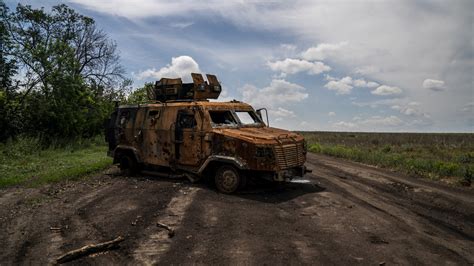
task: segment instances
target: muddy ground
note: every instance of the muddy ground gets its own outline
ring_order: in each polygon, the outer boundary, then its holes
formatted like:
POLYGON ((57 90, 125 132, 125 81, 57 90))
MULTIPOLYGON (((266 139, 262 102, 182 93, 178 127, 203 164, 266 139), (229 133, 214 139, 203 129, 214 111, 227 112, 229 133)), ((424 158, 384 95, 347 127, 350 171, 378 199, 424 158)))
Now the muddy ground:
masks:
POLYGON ((183 180, 173 180, 146 176, 128 177, 117 175, 117 169, 113 167, 101 174, 81 181, 65 182, 33 189, 15 188, 0 190, 0 265, 53 263, 60 254, 87 244, 110 240, 120 235, 126 239, 118 249, 81 258, 68 264, 95 264, 266 264, 271 265, 310 264, 377 265, 381 264, 472 265, 474 261, 474 192, 471 188, 452 188, 430 181, 402 176, 388 171, 325 156, 309 154, 307 166, 314 171, 306 176, 309 182, 291 183, 284 187, 254 186, 235 195, 224 195, 204 184, 192 184, 183 180), (157 221, 175 227, 175 237, 169 238, 166 230, 156 226, 157 221))

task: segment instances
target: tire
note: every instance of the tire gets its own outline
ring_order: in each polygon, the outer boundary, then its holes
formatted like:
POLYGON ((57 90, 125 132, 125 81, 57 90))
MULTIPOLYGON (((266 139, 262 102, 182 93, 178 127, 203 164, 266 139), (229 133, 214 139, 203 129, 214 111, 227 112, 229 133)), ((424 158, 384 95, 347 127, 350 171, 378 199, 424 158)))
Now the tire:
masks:
POLYGON ((219 167, 215 175, 215 183, 218 190, 223 193, 228 194, 234 193, 239 187, 242 181, 241 176, 238 170, 234 167, 230 165, 226 165, 219 167))
POLYGON ((122 156, 121 155, 120 164, 120 168, 122 175, 127 176, 132 176, 138 173, 138 166, 136 160, 131 156, 126 154, 122 156))

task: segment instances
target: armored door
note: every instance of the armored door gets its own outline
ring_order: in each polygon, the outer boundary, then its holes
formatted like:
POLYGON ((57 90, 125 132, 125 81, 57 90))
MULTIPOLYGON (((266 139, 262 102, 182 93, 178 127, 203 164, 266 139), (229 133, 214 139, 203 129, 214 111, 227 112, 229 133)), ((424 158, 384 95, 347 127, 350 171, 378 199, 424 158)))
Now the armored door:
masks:
POLYGON ((191 166, 195 166, 199 165, 200 161, 201 149, 201 144, 200 123, 200 119, 196 111, 189 109, 183 109, 178 111, 177 116, 175 128, 175 150, 176 162, 180 165, 191 166))

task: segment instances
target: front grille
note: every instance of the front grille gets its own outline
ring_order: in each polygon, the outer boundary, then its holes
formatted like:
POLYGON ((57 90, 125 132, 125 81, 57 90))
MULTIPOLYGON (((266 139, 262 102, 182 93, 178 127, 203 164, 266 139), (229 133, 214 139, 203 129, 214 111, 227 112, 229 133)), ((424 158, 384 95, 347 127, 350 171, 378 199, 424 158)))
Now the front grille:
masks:
POLYGON ((303 165, 305 161, 304 145, 302 142, 300 143, 287 144, 275 146, 275 158, 277 163, 281 169, 287 169, 292 167, 299 166, 303 165))

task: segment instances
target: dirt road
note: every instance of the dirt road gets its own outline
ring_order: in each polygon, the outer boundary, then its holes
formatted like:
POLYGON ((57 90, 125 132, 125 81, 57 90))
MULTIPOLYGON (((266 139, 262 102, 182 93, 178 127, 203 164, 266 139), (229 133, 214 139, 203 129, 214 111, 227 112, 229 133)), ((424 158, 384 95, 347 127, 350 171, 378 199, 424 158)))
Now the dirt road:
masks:
POLYGON ((313 169, 313 173, 306 176, 307 180, 289 184, 285 187, 254 186, 236 195, 223 195, 204 184, 193 184, 180 180, 169 180, 143 176, 134 178, 118 176, 116 168, 84 181, 66 182, 35 189, 13 188, 0 190, 0 222, 2 226, 0 233, 0 265, 52 263, 58 255, 86 244, 110 240, 120 235, 126 238, 119 249, 78 259, 69 264, 275 264, 358 264, 369 265, 378 264, 472 265, 474 261, 474 193, 472 189, 451 188, 425 180, 406 177, 383 170, 324 156, 309 154, 307 166, 313 169), (166 231, 156 226, 156 221, 167 224, 176 229, 175 237, 169 238, 166 231))

